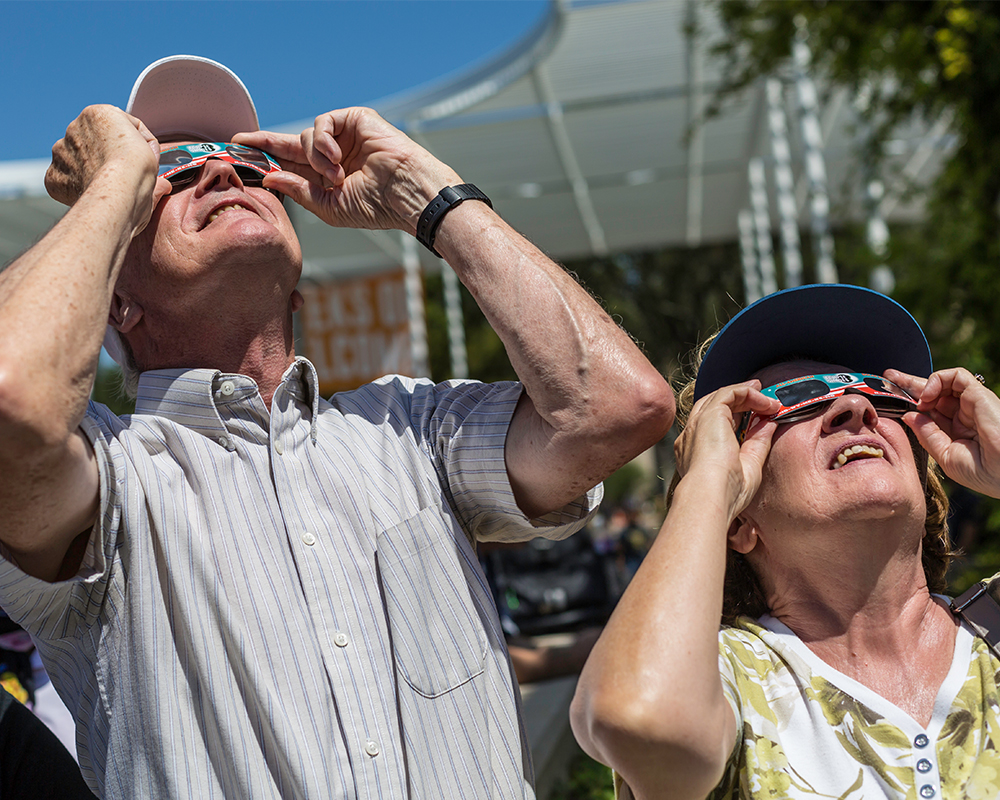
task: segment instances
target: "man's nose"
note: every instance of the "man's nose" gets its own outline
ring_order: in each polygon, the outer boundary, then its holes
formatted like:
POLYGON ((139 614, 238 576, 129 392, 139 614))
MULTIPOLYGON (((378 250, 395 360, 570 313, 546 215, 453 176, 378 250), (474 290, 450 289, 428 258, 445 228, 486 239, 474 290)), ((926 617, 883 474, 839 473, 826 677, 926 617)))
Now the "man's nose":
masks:
POLYGON ((823 424, 824 429, 828 432, 841 428, 858 429, 863 427, 874 428, 878 422, 878 413, 870 401, 865 395, 857 394, 845 394, 835 399, 824 415, 823 424))
POLYGON ((234 166, 228 162, 213 158, 209 158, 202 167, 198 179, 199 191, 208 191, 221 188, 223 189, 231 187, 243 189, 244 185, 234 166))

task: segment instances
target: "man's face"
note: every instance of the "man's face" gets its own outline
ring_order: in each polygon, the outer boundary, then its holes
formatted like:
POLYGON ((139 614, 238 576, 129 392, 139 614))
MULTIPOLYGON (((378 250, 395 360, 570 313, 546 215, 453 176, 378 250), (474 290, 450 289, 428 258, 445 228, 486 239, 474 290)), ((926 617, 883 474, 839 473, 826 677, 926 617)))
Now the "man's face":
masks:
POLYGON ((301 251, 295 231, 278 197, 260 187, 246 187, 232 165, 212 158, 203 165, 196 180, 162 199, 155 210, 149 225, 131 244, 125 277, 132 292, 141 296, 147 307, 151 303, 200 302, 214 296, 216 302, 239 293, 242 288, 270 291, 275 281, 289 292, 295 287, 301 270, 301 251))
MULTIPOLYGON (((866 520, 875 521, 907 514, 922 522, 926 514, 923 487, 906 431, 900 420, 880 418, 867 395, 849 394, 836 398, 815 417, 777 427, 763 472, 761 487, 747 511, 760 524, 762 531, 803 531, 830 524, 866 520)), ((799 376, 844 371, 846 367, 799 360, 766 368, 756 375, 764 387, 799 376)))

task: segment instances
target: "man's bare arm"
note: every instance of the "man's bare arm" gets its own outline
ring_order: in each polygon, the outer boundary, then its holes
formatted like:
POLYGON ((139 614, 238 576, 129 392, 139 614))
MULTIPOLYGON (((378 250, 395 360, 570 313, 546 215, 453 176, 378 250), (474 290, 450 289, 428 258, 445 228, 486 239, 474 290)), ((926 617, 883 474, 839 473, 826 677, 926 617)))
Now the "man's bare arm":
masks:
POLYGON ((632 340, 567 272, 531 244, 482 203, 466 202, 447 214, 439 229, 435 245, 467 286, 502 341, 525 390, 505 441, 507 470, 520 508, 530 518, 563 507, 663 437, 673 421, 674 403, 670 387, 632 340))
POLYGON ((156 183, 157 143, 139 122, 111 106, 91 106, 83 112, 53 149, 53 161, 45 180, 52 197, 73 207, 42 240, 0 274, 0 473, 0 539, 27 573, 50 581, 65 576, 68 552, 80 563, 79 537, 91 528, 97 515, 98 475, 92 447, 79 429, 93 383, 115 282, 131 239, 148 222, 157 196, 167 188, 156 183))
MULTIPOLYGON (((526 515, 533 518, 564 506, 662 437, 672 422, 675 404, 668 384, 639 351, 635 344, 568 274, 503 221, 485 203, 468 201, 448 212, 437 230, 435 245, 470 291, 502 340, 525 391, 508 434, 506 449, 507 470, 519 505, 526 515)), ((266 176, 265 185, 283 192, 334 226, 415 231, 420 214, 442 188, 463 182, 458 174, 368 109, 352 108, 322 114, 313 126, 298 136, 260 132, 238 134, 235 140, 270 151, 281 159, 285 171, 266 176)))

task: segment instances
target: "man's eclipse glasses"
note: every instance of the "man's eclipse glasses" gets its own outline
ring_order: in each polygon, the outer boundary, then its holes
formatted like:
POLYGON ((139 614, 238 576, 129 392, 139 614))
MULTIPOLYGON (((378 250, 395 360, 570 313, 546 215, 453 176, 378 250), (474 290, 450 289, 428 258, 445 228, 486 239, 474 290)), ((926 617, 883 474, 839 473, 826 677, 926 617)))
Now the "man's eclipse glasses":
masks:
POLYGON ((769 419, 782 424, 804 420, 822 413, 834 399, 846 394, 859 394, 867 397, 880 417, 899 418, 908 412, 916 409, 916 403, 904 390, 884 378, 873 374, 847 372, 802 376, 761 389, 765 396, 778 399, 781 403, 781 408, 775 414, 763 415, 753 412, 745 414, 736 432, 741 444, 757 419, 769 419))
MULTIPOLYGON (((207 143, 203 142, 172 147, 160 152, 158 176, 168 179, 173 187, 172 192, 195 181, 202 166, 210 159, 217 159, 233 165, 235 171, 245 186, 261 187, 264 176, 282 169, 276 160, 264 151, 248 146, 230 143, 215 142, 207 143)), ((281 194, 272 190, 275 195, 283 199, 281 194)))

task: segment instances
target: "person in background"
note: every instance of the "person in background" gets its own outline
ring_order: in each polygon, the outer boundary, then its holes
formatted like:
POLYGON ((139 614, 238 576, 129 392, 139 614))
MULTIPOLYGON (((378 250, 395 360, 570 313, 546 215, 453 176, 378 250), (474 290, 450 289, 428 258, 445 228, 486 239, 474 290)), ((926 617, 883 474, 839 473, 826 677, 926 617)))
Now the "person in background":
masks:
POLYGON ((35 800, 95 800, 95 795, 89 790, 72 755, 47 726, 5 688, 0 687, 0 800, 19 800, 26 797, 35 800))

